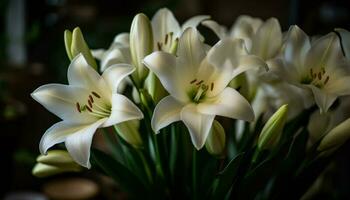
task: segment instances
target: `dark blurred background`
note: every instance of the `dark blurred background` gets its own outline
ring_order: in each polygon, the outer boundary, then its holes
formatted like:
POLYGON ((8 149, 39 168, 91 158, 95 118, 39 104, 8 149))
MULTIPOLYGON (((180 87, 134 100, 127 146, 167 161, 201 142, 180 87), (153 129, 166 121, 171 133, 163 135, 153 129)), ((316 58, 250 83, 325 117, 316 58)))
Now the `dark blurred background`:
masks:
MULTIPOLYGON (((350 13, 349 0, 336 1, 328 0, 311 1, 291 0, 247 0, 241 1, 229 0, 121 0, 8 0, 0 0, 0 18, 0 116, 1 182, 0 199, 5 194, 11 192, 29 191, 40 192, 47 181, 53 181, 49 179, 37 179, 31 175, 31 169, 35 162, 35 157, 39 154, 38 146, 41 135, 58 119, 30 98, 30 94, 34 89, 43 84, 55 82, 66 83, 66 72, 69 62, 64 49, 63 34, 65 29, 72 29, 77 26, 81 28, 87 42, 92 49, 99 48, 108 48, 115 35, 120 32, 128 32, 133 16, 142 11, 151 18, 159 8, 166 7, 173 11, 177 19, 181 22, 194 15, 201 14, 211 15, 213 19, 224 25, 231 26, 238 15, 246 14, 265 19, 272 17, 278 18, 284 32, 293 24, 298 24, 308 35, 323 34, 331 31, 336 27, 340 27, 350 30, 350 13)), ((325 188, 325 194, 328 199, 345 199, 349 196, 349 155, 344 153, 335 164, 339 170, 330 174, 331 182, 337 183, 325 188)), ((98 199, 109 198, 104 194, 99 194, 98 199)), ((209 34, 213 41, 217 39, 213 34, 209 34)), ((87 173, 82 177, 94 177, 87 173)), ((200 27, 201 30, 209 32, 204 27, 200 27)))

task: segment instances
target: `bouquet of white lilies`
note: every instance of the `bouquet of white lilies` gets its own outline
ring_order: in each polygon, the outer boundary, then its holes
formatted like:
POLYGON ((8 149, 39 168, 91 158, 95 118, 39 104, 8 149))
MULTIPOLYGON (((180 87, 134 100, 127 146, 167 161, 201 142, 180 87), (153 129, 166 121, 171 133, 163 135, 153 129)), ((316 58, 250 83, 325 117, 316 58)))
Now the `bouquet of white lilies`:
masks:
POLYGON ((140 13, 134 17, 129 33, 119 33, 108 49, 90 50, 79 28, 64 33, 66 51, 71 62, 68 69, 68 84, 49 84, 41 86, 31 94, 34 99, 63 120, 48 128, 42 137, 39 147, 41 153, 33 170, 34 175, 41 177, 92 168, 109 176, 133 199, 226 199, 298 199, 303 196, 331 162, 334 155, 350 136, 350 101, 346 95, 350 95, 350 33, 342 28, 323 36, 309 36, 296 25, 291 26, 284 34, 277 19, 271 18, 265 21, 247 16, 240 16, 230 30, 204 15, 192 17, 181 26, 167 8, 158 11, 150 21, 146 15, 140 13), (205 35, 196 29, 199 25, 216 34, 220 40, 213 46, 206 44, 205 35), (93 136, 99 129, 104 136, 106 147, 102 150, 92 146, 93 136), (64 141, 65 149, 58 145, 59 150, 47 150, 64 141))

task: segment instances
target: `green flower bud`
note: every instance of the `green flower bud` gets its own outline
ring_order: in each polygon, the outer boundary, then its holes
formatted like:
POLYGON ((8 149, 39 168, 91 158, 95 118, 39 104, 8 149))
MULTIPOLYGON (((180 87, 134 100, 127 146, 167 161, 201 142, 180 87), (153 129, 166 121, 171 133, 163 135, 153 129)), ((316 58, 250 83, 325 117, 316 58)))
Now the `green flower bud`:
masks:
POLYGON ((243 96, 248 99, 252 99, 249 97, 254 96, 249 93, 249 84, 247 80, 247 75, 244 73, 242 73, 230 81, 229 86, 230 87, 235 89, 239 91, 242 95, 243 96))
POLYGON ((327 154, 334 152, 337 149, 343 144, 350 138, 350 118, 349 118, 338 125, 334 128, 322 139, 320 145, 319 143, 318 149, 319 151, 323 151, 327 152, 327 154))
POLYGON ((151 24, 147 16, 141 13, 135 16, 132 23, 130 31, 130 47, 132 62, 134 66, 138 69, 132 74, 133 79, 138 83, 136 84, 142 84, 146 77, 148 73, 148 69, 144 66, 142 62, 144 57, 150 54, 153 50, 153 34, 151 24))
POLYGON ((225 141, 225 131, 224 129, 218 121, 214 120, 210 131, 208 136, 206 140, 205 146, 207 150, 210 154, 220 158, 224 156, 224 152, 226 144, 225 141))
POLYGON ((258 149, 269 149, 271 148, 278 143, 279 140, 286 120, 287 119, 288 105, 286 104, 282 106, 270 117, 270 118, 266 123, 262 130, 262 131, 258 139, 258 149))
POLYGON ((47 165, 60 166, 67 166, 74 165, 75 163, 75 162, 72 158, 67 151, 63 150, 49 150, 46 155, 39 155, 36 160, 38 163, 42 163, 47 165))
POLYGON ((82 170, 82 167, 77 164, 72 158, 67 151, 61 150, 49 150, 46 155, 40 155, 36 158, 38 163, 33 167, 32 174, 37 177, 46 177, 66 172, 78 172, 82 170))
POLYGON ((143 146, 142 140, 140 136, 139 129, 140 124, 139 120, 131 120, 129 121, 128 121, 117 124, 114 126, 118 133, 120 137, 122 137, 125 141, 131 145, 136 148, 139 148, 143 146))
POLYGON ((89 65, 93 67, 95 69, 97 69, 97 64, 88 46, 85 41, 82 33, 79 27, 77 27, 73 30, 72 34, 69 30, 65 30, 64 34, 65 48, 68 56, 70 60, 74 59, 74 57, 81 53, 84 57, 89 65))
POLYGON ((37 177, 41 178, 50 176, 62 173, 69 172, 78 172, 82 170, 82 168, 78 165, 73 165, 69 166, 61 167, 50 165, 45 164, 41 163, 37 163, 34 167, 32 171, 32 174, 37 177))
POLYGON ((145 81, 145 88, 148 92, 152 98, 155 103, 159 102, 162 98, 168 95, 168 94, 159 80, 155 75, 154 73, 150 72, 147 77, 145 81))

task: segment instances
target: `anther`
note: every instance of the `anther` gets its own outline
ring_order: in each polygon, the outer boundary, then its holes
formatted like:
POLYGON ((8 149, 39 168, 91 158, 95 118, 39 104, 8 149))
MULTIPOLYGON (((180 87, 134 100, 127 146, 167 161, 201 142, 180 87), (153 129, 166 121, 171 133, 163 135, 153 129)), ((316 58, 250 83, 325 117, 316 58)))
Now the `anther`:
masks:
POLYGON ((168 34, 166 34, 165 38, 165 42, 164 42, 166 46, 168 39, 168 34))
POLYGON ((196 82, 198 80, 196 79, 193 80, 189 83, 192 84, 196 82))
POLYGON ((329 80, 329 76, 327 76, 324 82, 324 86, 325 85, 327 84, 329 80))
POLYGON ((202 80, 197 83, 195 84, 198 85, 199 85, 203 83, 205 81, 202 80))
POLYGON ((92 112, 91 108, 85 105, 85 108, 90 112, 92 112))
POLYGON ((89 107, 92 108, 93 106, 92 107, 92 103, 89 98, 88 103, 89 107))
POLYGON ((322 68, 322 73, 325 74, 326 73, 325 68, 322 68))
POLYGON ((93 91, 92 93, 95 97, 100 98, 101 98, 101 96, 95 92, 93 91))
POLYGON ((79 113, 81 113, 81 109, 79 103, 77 101, 76 106, 76 107, 79 113))
POLYGON ((214 85, 214 83, 211 83, 211 85, 210 90, 213 91, 214 85))
POLYGON ((321 80, 322 79, 322 75, 320 71, 318 74, 318 79, 321 80))
POLYGON ((313 76, 313 70, 314 69, 310 68, 310 74, 312 78, 313 76))
POLYGON ((90 103, 94 103, 93 97, 90 95, 89 96, 89 100, 92 102, 90 103))
POLYGON ((162 50, 162 43, 158 42, 157 41, 158 50, 162 50))

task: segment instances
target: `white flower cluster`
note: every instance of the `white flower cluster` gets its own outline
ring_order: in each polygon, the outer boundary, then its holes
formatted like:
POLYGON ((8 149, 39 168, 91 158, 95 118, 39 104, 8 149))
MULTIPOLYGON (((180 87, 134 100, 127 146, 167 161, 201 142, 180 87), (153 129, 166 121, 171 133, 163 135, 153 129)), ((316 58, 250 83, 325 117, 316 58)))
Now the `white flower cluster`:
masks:
MULTIPOLYGON (((310 132, 320 136, 331 131, 336 126, 345 121, 338 133, 323 144, 328 149, 339 145, 338 135, 344 135, 344 130, 349 128, 345 107, 350 103, 345 96, 350 94, 350 32, 340 29, 319 38, 310 37, 297 26, 291 26, 287 32, 282 32, 278 19, 272 18, 265 21, 247 16, 240 16, 230 30, 214 21, 208 15, 196 16, 188 20, 181 26, 168 9, 164 8, 158 11, 150 21, 144 14, 135 15, 130 32, 118 34, 111 45, 107 50, 100 49, 90 52, 82 36, 74 37, 75 32, 66 34, 66 42, 67 52, 72 61, 68 71, 68 85, 56 84, 49 84, 40 87, 32 93, 32 97, 63 120, 47 130, 40 143, 40 149, 43 154, 53 145, 63 142, 74 160, 83 166, 90 168, 89 158, 92 138, 97 128, 112 126, 128 121, 142 119, 150 109, 152 130, 156 133, 173 122, 182 121, 189 131, 193 145, 200 150, 206 143, 207 138, 215 138, 209 135, 224 130, 215 119, 215 115, 252 122, 257 117, 263 114, 268 116, 281 106, 287 103, 289 108, 288 120, 316 104, 320 111, 313 115, 309 124, 310 132), (221 39, 212 47, 205 43, 205 37, 195 28, 200 24, 210 29, 221 39), (133 102, 121 94, 128 83, 134 87, 133 102), (100 61, 99 70, 103 72, 101 76, 92 66, 95 62, 93 56, 100 61), (321 125, 327 127, 322 130, 316 125, 320 120, 327 121, 321 125), (332 105, 340 97, 339 105, 333 109, 332 105), (150 100, 156 105, 154 109, 149 104, 150 100)), ((121 136, 133 145, 133 137, 140 144, 140 136, 130 137, 121 136)), ((209 149, 215 149, 215 143, 208 141, 209 149)), ((264 136, 264 141, 270 138, 264 136)))

